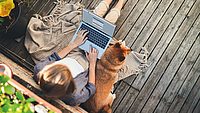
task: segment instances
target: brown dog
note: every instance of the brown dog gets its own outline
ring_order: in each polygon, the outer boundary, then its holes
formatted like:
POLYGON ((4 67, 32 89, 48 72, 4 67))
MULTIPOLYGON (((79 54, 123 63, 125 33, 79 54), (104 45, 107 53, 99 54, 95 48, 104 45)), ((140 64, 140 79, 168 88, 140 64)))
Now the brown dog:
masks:
POLYGON ((83 107, 88 111, 92 113, 96 113, 101 112, 111 113, 112 111, 111 106, 115 97, 111 92, 114 84, 117 78, 117 73, 121 68, 125 60, 125 58, 131 51, 131 49, 126 47, 121 43, 123 42, 117 42, 114 44, 109 46, 99 61, 98 59, 96 70, 96 85, 95 83, 96 88, 96 92, 94 96, 90 98, 87 102, 83 104, 83 107))

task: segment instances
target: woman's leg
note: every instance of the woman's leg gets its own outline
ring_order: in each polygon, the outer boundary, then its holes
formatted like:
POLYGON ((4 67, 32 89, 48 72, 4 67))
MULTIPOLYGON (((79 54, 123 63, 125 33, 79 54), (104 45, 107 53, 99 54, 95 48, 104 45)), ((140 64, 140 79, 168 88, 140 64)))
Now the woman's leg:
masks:
POLYGON ((101 17, 103 17, 107 11, 111 2, 113 1, 111 0, 102 0, 94 10, 94 13, 101 17))
POLYGON ((119 0, 115 7, 112 9, 110 11, 106 16, 105 19, 114 24, 115 24, 120 15, 120 12, 122 8, 125 1, 126 0, 119 0))

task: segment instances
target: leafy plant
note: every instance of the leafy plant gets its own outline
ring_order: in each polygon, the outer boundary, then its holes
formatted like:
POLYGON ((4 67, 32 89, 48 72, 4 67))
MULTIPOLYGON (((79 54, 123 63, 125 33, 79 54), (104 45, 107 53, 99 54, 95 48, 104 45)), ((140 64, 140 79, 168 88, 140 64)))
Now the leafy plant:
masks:
MULTIPOLYGON (((36 105, 38 110, 38 107, 41 107, 41 105, 36 102, 34 98, 26 96, 20 91, 18 90, 8 83, 8 82, 10 78, 7 76, 0 74, 0 106, 0 113, 34 113, 35 111, 38 112, 36 109, 36 105)), ((45 108, 41 109, 39 108, 40 111, 44 111, 50 113, 55 113, 51 110, 49 110, 45 108)))
POLYGON ((26 99, 22 93, 14 88, 14 87, 9 84, 8 83, 9 78, 8 76, 0 75, 0 90, 1 88, 0 93, 0 113, 33 113, 34 111, 35 110, 31 108, 32 102, 35 102, 35 99, 30 97, 26 99))
POLYGON ((15 4, 14 4, 13 0, 0 0, 0 29, 7 28, 9 25, 12 18, 11 18, 10 14, 12 9, 15 8, 15 4))

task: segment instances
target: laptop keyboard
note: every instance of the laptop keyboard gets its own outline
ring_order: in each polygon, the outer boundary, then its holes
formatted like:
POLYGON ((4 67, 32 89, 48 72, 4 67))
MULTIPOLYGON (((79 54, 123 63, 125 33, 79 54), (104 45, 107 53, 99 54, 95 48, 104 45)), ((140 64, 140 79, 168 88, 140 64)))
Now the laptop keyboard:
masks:
POLYGON ((82 24, 80 29, 85 30, 85 29, 89 31, 88 36, 87 34, 88 39, 87 40, 91 42, 104 49, 105 49, 106 46, 109 40, 109 38, 100 33, 95 30, 94 30, 91 28, 83 24, 82 24))

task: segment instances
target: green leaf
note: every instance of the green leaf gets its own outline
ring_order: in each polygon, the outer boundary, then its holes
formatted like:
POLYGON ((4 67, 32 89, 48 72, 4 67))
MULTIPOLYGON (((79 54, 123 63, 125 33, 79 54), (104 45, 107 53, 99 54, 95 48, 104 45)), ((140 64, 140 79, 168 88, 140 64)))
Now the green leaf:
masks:
POLYGON ((5 83, 10 79, 9 77, 4 75, 0 75, 0 83, 6 84, 5 83))
POLYGON ((35 99, 31 97, 27 99, 26 102, 30 103, 35 102, 35 99))
POLYGON ((7 97, 3 98, 1 103, 2 105, 6 104, 10 104, 10 99, 6 96, 7 97))
MULTIPOLYGON (((0 91, 0 95, 3 94, 2 90, 1 90, 0 91)), ((0 88, 1 89, 1 87, 0 88)))
POLYGON ((26 103, 23 110, 24 113, 33 113, 33 111, 31 111, 30 107, 30 103, 26 103))
POLYGON ((4 112, 8 112, 10 110, 9 107, 10 109, 10 104, 5 104, 2 108, 3 113, 4 112))
POLYGON ((12 104, 12 108, 14 112, 15 111, 20 110, 20 104, 12 104))
POLYGON ((5 93, 11 95, 15 93, 15 88, 13 86, 9 85, 5 86, 4 87, 5 93))
POLYGON ((0 113, 3 113, 2 107, 0 107, 0 113))
POLYGON ((25 99, 23 95, 20 91, 16 91, 16 94, 15 92, 17 99, 18 99, 22 101, 22 102, 26 100, 25 99))

